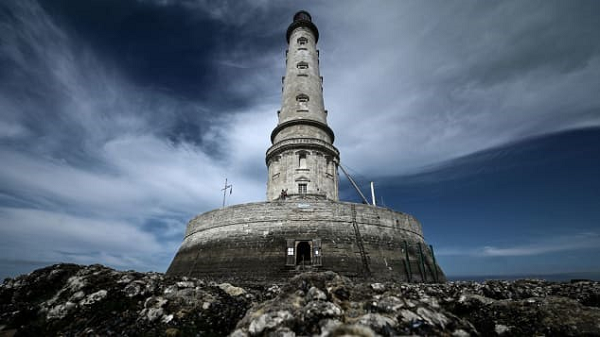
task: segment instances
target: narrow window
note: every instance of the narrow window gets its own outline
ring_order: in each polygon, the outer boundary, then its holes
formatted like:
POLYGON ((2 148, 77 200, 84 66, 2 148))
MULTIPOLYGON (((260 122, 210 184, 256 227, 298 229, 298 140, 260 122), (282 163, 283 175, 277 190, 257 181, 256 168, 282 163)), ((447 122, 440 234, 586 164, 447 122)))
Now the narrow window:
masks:
POLYGON ((307 184, 305 183, 300 183, 302 184, 298 184, 298 193, 302 195, 303 195, 307 193, 307 184))
POLYGON ((333 163, 331 158, 329 156, 326 160, 326 173, 331 176, 333 176, 333 163))
POLYGON ((306 155, 305 153, 301 153, 300 155, 299 153, 299 168, 306 168, 306 159, 307 161, 306 155))
POLYGON ((295 264, 295 255, 294 257, 295 249, 295 240, 293 239, 287 239, 287 243, 286 260, 286 266, 294 266, 295 264))
POLYGON ((304 37, 301 37, 297 39, 297 43, 300 45, 304 45, 307 44, 308 40, 308 39, 304 37))
POLYGON ((301 103, 305 103, 309 101, 309 97, 308 96, 304 94, 299 94, 301 95, 296 96, 296 100, 301 103))
POLYGON ((273 176, 274 177, 279 175, 280 168, 280 164, 279 157, 275 157, 273 161, 271 162, 271 166, 270 166, 272 170, 273 176))
POLYGON ((309 67, 308 63, 302 61, 302 62, 297 63, 297 68, 300 69, 308 69, 309 67))
POLYGON ((313 257, 312 264, 318 266, 322 264, 321 257, 321 251, 322 253, 321 244, 321 240, 322 239, 318 238, 312 240, 313 253, 313 257))

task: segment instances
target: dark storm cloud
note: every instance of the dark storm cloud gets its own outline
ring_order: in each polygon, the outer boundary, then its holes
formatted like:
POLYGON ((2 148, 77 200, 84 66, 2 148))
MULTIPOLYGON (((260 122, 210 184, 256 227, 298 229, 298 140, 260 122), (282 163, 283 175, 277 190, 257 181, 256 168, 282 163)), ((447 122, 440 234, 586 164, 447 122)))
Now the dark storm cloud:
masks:
MULTIPOLYGON (((266 20, 268 16, 280 18, 271 11, 253 12, 257 15, 252 20, 244 19, 223 22, 223 18, 191 2, 111 1, 96 0, 84 2, 56 1, 43 4, 54 14, 84 43, 89 45, 96 53, 107 57, 119 67, 119 71, 125 74, 138 85, 155 87, 177 97, 208 102, 208 107, 212 113, 219 109, 229 110, 248 106, 255 103, 261 93, 257 91, 236 91, 232 83, 244 83, 274 68, 274 61, 264 56, 280 54, 283 43, 281 32, 283 23, 276 20, 266 20)), ((227 9, 233 17, 237 11, 243 19, 243 13, 249 9, 241 1, 237 8, 227 9)))
POLYGON ((141 86, 152 86, 175 93, 187 98, 205 98, 213 92, 198 89, 208 87, 213 81, 215 76, 212 61, 221 36, 231 34, 225 26, 205 16, 198 15, 191 17, 185 7, 179 5, 161 6, 133 1, 89 1, 83 2, 61 1, 44 2, 49 11, 60 18, 62 23, 83 43, 88 44, 96 53, 108 58, 118 66, 120 70, 141 86))
POLYGON ((597 38, 597 14, 600 10, 600 4, 596 2, 562 2, 530 2, 515 6, 498 3, 494 11, 504 14, 495 22, 486 24, 488 32, 479 33, 474 37, 479 39, 475 44, 481 43, 481 40, 490 39, 471 64, 467 63, 465 74, 473 81, 489 86, 535 71, 543 71, 549 75, 570 73, 583 68, 600 52, 600 43, 597 38), (489 27, 502 26, 504 19, 504 34, 489 32, 489 27))

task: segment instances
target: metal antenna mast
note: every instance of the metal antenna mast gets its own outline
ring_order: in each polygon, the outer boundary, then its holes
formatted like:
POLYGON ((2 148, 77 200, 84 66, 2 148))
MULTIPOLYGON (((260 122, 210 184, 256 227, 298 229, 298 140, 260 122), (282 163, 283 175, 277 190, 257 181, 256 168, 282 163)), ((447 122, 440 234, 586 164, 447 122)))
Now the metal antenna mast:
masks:
POLYGON ((376 206, 376 202, 374 186, 374 182, 370 182, 371 191, 372 201, 372 205, 375 206, 376 206))
POLYGON ((370 204, 359 188, 355 182, 346 171, 341 164, 338 164, 339 168, 341 168, 343 172, 346 176, 353 186, 357 191, 361 197, 365 204, 370 204))
POLYGON ((225 206, 226 195, 226 191, 229 189, 231 195, 232 191, 232 184, 228 185, 227 182, 227 177, 225 180, 225 184, 223 190, 222 188, 223 194, 223 199, 222 208, 226 207, 225 206))

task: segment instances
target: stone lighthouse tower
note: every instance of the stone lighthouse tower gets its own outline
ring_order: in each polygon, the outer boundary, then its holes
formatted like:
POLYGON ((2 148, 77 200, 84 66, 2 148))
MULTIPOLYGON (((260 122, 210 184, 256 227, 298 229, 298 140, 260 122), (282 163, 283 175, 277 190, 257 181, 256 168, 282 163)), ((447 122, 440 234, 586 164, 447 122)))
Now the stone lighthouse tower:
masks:
POLYGON ((287 42, 285 76, 283 80, 282 106, 278 114, 278 123, 270 135, 272 144, 265 154, 268 172, 266 201, 235 205, 206 212, 190 220, 182 243, 167 272, 168 275, 181 275, 239 282, 271 282, 284 280, 298 273, 309 271, 332 271, 348 277, 411 282, 444 282, 446 277, 435 259, 434 248, 426 243, 420 223, 411 215, 383 207, 339 201, 338 184, 339 151, 333 146, 334 134, 327 122, 327 112, 324 107, 322 78, 319 73, 318 30, 308 12, 300 11, 294 15, 285 35, 287 42))
POLYGON ((287 30, 286 71, 282 81, 283 85, 282 106, 278 114, 278 124, 271 134, 272 146, 267 150, 266 161, 268 169, 267 200, 281 199, 285 194, 289 199, 302 198, 319 198, 333 200, 338 200, 338 178, 337 169, 339 161, 339 152, 333 145, 334 133, 327 124, 327 111, 324 107, 323 94, 323 80, 319 71, 319 52, 317 48, 319 33, 308 12, 301 11, 296 14, 287 30))

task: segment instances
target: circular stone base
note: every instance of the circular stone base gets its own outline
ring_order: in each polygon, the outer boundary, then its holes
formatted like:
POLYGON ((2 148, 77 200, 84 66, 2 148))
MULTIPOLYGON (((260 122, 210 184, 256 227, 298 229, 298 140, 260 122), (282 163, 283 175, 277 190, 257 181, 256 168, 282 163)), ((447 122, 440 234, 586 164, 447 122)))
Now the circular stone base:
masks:
POLYGON ((435 261, 432 249, 425 243, 419 221, 407 214, 369 205, 323 200, 287 200, 282 201, 242 204, 207 212, 196 217, 189 222, 184 240, 168 270, 167 275, 200 277, 233 282, 275 282, 292 277, 296 273, 311 270, 330 270, 348 277, 363 277, 384 281, 445 282, 445 276, 435 261))

